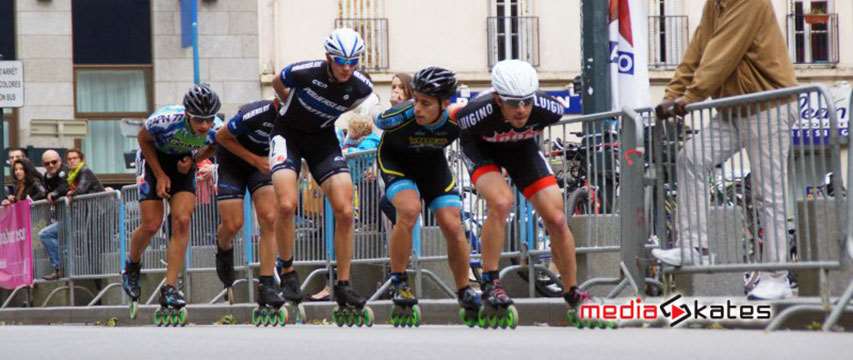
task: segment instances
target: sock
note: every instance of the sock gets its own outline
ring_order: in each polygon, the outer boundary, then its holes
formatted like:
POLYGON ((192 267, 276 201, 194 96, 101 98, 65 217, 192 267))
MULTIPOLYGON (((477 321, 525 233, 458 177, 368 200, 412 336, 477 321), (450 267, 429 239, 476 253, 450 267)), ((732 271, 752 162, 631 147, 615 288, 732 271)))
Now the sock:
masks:
POLYGON ((499 272, 497 271, 488 271, 482 273, 482 279, 484 283, 491 283, 494 281, 499 279, 499 272))
POLYGON ((396 286, 407 281, 408 277, 407 278, 407 273, 403 272, 393 272, 391 273, 390 274, 390 278, 392 282, 392 284, 396 286))
POLYGON ((260 284, 264 285, 265 286, 275 286, 275 280, 273 276, 260 276, 259 279, 260 284))

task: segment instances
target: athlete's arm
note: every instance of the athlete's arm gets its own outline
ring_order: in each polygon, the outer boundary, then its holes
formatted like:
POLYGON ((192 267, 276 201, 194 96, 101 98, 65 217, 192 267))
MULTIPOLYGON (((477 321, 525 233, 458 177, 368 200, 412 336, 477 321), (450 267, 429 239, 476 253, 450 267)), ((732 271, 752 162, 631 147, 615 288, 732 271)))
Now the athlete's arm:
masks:
POLYGON ((225 148, 225 149, 239 157, 260 170, 264 173, 269 173, 269 161, 266 159, 253 153, 240 144, 228 128, 227 126, 224 126, 218 130, 216 136, 217 143, 225 148))
POLYGON ((139 145, 146 162, 154 173, 155 177, 159 178, 167 177, 161 166, 157 155, 154 138, 144 126, 139 132, 137 137, 139 145))
POLYGON ((282 105, 286 100, 290 93, 290 89, 286 86, 284 84, 280 76, 276 76, 273 80, 272 86, 275 91, 276 96, 282 105))

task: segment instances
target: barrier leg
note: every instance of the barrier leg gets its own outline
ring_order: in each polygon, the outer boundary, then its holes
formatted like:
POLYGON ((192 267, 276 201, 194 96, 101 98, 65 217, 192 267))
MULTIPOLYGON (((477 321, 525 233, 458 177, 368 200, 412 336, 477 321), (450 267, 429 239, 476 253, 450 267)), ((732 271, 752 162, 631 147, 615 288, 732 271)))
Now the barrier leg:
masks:
POLYGON ((849 311, 848 305, 853 297, 853 282, 852 280, 843 294, 839 299, 837 303, 830 314, 827 318, 823 325, 822 330, 825 331, 830 331, 840 317, 842 312, 846 310, 849 311))
POLYGON ((87 303, 87 307, 91 307, 95 305, 110 289, 116 287, 120 289, 121 285, 121 283, 110 283, 95 296, 92 301, 88 304, 87 303))
POLYGON ((0 309, 3 309, 7 307, 15 297, 18 292, 23 289, 26 289, 31 288, 31 285, 21 285, 17 287, 16 287, 6 300, 0 307, 0 309))

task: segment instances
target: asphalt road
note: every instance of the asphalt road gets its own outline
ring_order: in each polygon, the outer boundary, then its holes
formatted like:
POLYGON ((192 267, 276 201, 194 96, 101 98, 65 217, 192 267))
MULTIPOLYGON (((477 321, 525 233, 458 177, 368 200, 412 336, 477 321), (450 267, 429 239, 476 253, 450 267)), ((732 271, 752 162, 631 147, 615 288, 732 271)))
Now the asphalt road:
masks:
POLYGON ((245 325, 229 326, 192 326, 184 328, 128 327, 113 328, 75 325, 54 326, 0 326, 0 358, 9 360, 26 359, 104 359, 119 360, 142 359, 306 359, 573 359, 736 359, 851 359, 850 351, 853 337, 850 333, 786 332, 767 333, 762 331, 736 330, 647 329, 588 330, 554 327, 520 327, 514 331, 470 329, 462 326, 425 326, 415 329, 397 329, 384 325, 367 328, 338 328, 332 325, 289 325, 285 328, 257 328, 245 325))

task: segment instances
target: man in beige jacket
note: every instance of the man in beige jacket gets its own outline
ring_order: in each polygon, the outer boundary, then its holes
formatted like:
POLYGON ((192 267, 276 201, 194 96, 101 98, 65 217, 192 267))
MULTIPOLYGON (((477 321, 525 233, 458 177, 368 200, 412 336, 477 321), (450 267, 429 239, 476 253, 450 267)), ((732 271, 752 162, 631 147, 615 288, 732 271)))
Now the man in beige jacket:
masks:
MULTIPOLYGON (((784 199, 788 152, 790 147, 790 125, 796 118, 796 104, 779 101, 759 107, 721 112, 714 118, 703 123, 700 132, 685 143, 677 158, 678 198, 677 216, 678 244, 674 249, 652 251, 661 262, 673 265, 707 264, 714 261, 708 247, 707 211, 709 190, 707 184, 708 172, 745 148, 751 165, 753 201, 764 233, 765 244, 761 262, 776 263, 787 261, 786 214, 784 199)), ((789 58, 785 39, 778 23, 770 0, 707 0, 701 21, 683 58, 667 88, 664 99, 656 109, 658 117, 686 116, 685 106, 709 98, 720 98, 796 86, 793 66, 789 58)), ((792 295, 786 272, 761 272, 758 284, 749 294, 753 299, 781 299, 792 295)))

